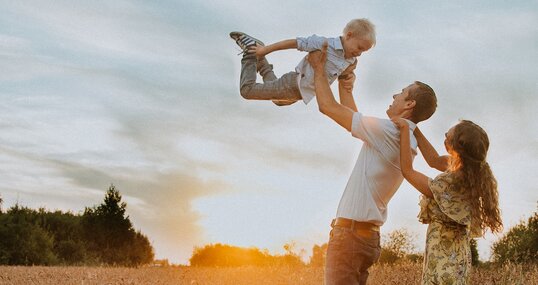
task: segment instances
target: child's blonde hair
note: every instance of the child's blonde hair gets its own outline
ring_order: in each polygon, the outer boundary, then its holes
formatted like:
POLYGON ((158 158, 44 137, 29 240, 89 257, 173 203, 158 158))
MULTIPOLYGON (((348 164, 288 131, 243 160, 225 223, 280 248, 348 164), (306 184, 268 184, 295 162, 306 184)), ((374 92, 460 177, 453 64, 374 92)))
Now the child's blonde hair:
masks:
POLYGON ((350 31, 353 37, 359 37, 368 39, 374 46, 376 42, 375 27, 368 19, 363 18, 361 19, 354 19, 348 22, 343 31, 344 36, 350 31))

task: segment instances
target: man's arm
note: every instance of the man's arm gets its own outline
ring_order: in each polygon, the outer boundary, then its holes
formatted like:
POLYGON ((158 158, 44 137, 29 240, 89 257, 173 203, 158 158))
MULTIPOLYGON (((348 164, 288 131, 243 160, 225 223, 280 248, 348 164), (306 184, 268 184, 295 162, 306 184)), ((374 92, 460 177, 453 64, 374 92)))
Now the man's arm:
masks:
POLYGON ((295 39, 290 39, 281 41, 265 46, 258 46, 256 45, 249 48, 249 51, 255 53, 257 57, 262 57, 272 52, 280 50, 291 49, 297 49, 297 40, 295 39))
POLYGON ((352 94, 353 87, 355 79, 355 74, 352 72, 347 75, 345 79, 343 78, 338 80, 338 84, 340 101, 341 104, 351 109, 355 112, 359 111, 358 110, 356 106, 356 104, 352 94))
POLYGON ((314 76, 316 95, 316 100, 317 100, 320 112, 326 115, 332 119, 347 130, 351 131, 352 120, 354 111, 348 107, 341 104, 336 101, 330 87, 324 70, 327 54, 327 42, 323 42, 321 51, 317 51, 311 52, 308 56, 309 63, 310 63, 314 70, 315 76, 314 76))
POLYGON ((424 158, 430 167, 434 168, 440 171, 446 171, 448 168, 448 160, 449 156, 440 156, 435 149, 425 137, 419 129, 418 127, 414 129, 414 134, 417 140, 418 146, 424 158))

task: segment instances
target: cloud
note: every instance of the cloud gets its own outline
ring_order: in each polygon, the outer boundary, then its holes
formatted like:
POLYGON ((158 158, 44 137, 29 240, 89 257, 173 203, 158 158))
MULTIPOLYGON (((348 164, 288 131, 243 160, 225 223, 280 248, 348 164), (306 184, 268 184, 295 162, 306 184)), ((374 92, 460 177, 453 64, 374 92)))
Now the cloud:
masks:
MULTIPOLYGON (((341 192, 327 189, 343 187, 362 144, 320 113, 314 101, 306 106, 301 102, 281 109, 268 102, 245 101, 238 93, 240 58, 228 32, 237 29, 252 33, 268 43, 287 38, 312 34, 337 36, 350 18, 368 17, 377 25, 378 46, 361 56, 355 93, 359 109, 366 114, 384 117, 392 95, 416 79, 431 84, 438 94, 440 108, 431 120, 422 124, 423 130, 435 146, 442 146, 443 133, 460 118, 473 119, 487 130, 491 140, 490 158, 503 188, 514 189, 532 199, 536 183, 527 169, 535 169, 525 157, 536 157, 537 125, 532 114, 538 109, 534 44, 537 40, 536 13, 524 5, 442 3, 431 6, 405 3, 378 4, 360 3, 360 11, 344 10, 323 2, 290 2, 283 6, 261 1, 251 3, 259 13, 237 1, 198 2, 194 1, 139 3, 129 1, 74 3, 67 1, 48 3, 36 1, 0 4, 0 64, 5 67, 0 73, 0 131, 0 161, 5 162, 0 176, 6 183, 0 190, 7 202, 14 201, 16 193, 33 205, 78 209, 100 202, 108 184, 114 183, 123 194, 135 224, 153 239, 159 254, 172 258, 189 256, 192 245, 208 240, 226 225, 232 213, 221 201, 242 201, 245 205, 238 214, 259 210, 259 218, 265 218, 275 212, 284 213, 271 219, 285 224, 288 214, 285 209, 303 208, 304 215, 296 220, 311 228, 300 228, 310 235, 320 222, 332 216, 341 192), (271 204, 263 208, 258 193, 266 195, 271 204), (326 19, 325 14, 337 11, 340 17, 326 19), (309 197, 309 205, 295 205, 296 201, 304 202, 304 197, 309 197)), ((281 51, 268 56, 278 74, 292 70, 304 54, 294 51, 281 51)), ((302 236, 298 231, 284 227, 272 236, 302 236)), ((403 197, 397 206, 406 207, 408 196, 403 197)), ((353 1, 346 1, 343 6, 358 5, 353 1)))

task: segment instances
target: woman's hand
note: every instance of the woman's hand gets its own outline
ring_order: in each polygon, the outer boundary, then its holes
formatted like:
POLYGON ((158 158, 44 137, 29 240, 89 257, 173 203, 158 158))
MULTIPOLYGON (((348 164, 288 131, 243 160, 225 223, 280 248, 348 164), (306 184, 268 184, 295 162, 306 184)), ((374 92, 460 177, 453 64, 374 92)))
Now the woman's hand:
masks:
POLYGON ((392 118, 391 121, 395 124, 397 128, 401 130, 404 129, 408 129, 409 127, 408 123, 405 119, 401 118, 392 118))

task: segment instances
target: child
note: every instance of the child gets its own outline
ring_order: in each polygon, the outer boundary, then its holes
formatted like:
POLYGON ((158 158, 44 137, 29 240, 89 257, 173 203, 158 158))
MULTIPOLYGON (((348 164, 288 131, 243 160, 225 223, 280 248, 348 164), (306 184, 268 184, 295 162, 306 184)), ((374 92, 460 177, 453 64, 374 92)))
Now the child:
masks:
POLYGON ((243 51, 242 65, 240 81, 240 93, 245 99, 264 100, 271 100, 277 105, 282 106, 292 104, 301 99, 307 104, 315 95, 314 80, 314 72, 305 56, 293 71, 288 73, 279 78, 275 76, 272 66, 266 60, 264 56, 274 51, 294 48, 308 52, 320 49, 324 41, 328 41, 327 61, 325 70, 330 84, 332 84, 336 78, 345 79, 352 73, 357 63, 357 57, 375 45, 375 27, 368 19, 353 19, 344 28, 342 37, 328 38, 315 35, 305 38, 299 37, 295 39, 285 40, 266 46, 260 41, 242 32, 231 32, 230 36, 239 46, 243 51), (263 79, 264 83, 256 83, 256 72, 259 72, 263 79))

